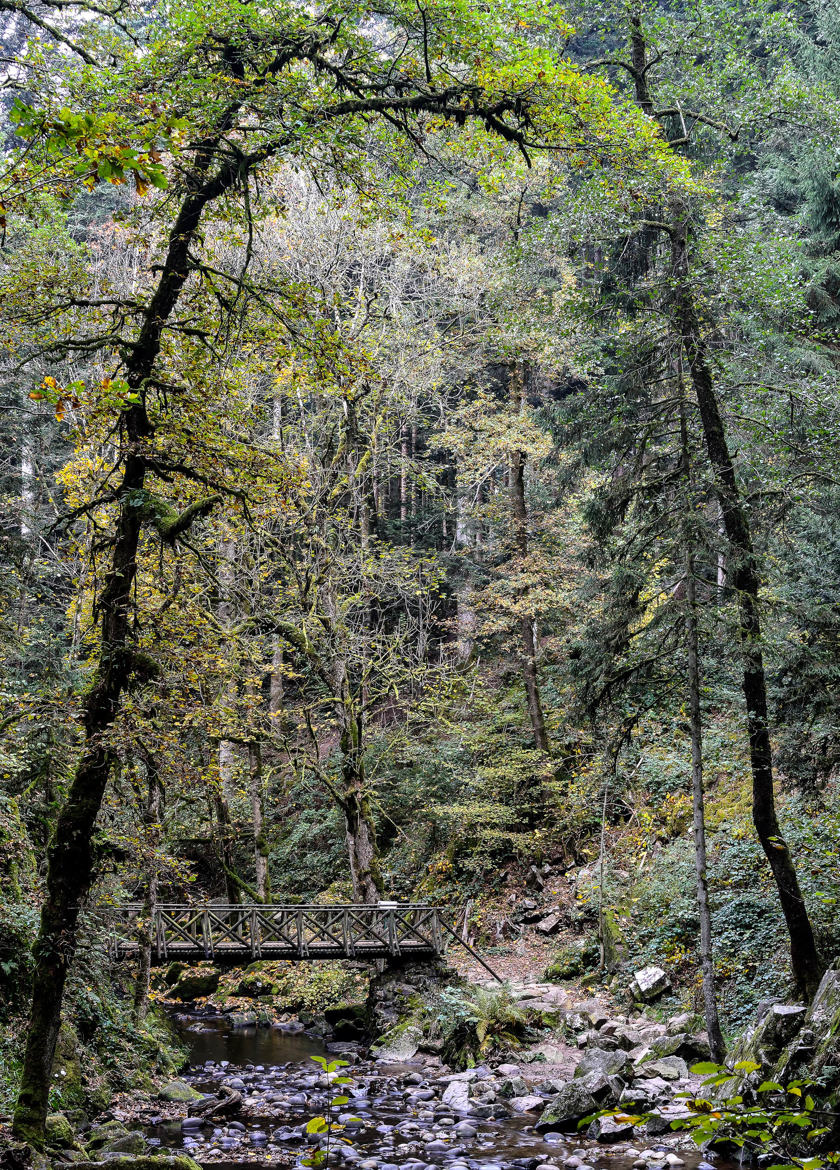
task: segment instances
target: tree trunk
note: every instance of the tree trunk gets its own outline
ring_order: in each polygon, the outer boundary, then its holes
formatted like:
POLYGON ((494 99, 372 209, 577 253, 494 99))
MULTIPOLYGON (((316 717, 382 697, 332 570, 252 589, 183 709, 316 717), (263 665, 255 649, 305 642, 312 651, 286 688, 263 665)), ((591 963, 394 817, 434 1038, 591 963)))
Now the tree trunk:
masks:
POLYGON ((343 789, 340 802, 344 818, 354 902, 375 903, 384 895, 376 833, 367 793, 363 759, 361 753, 361 733, 360 720, 345 710, 341 741, 343 757, 342 768, 343 789))
POLYGON ((746 510, 742 501, 715 390, 703 332, 690 281, 687 226, 683 209, 679 207, 671 231, 675 318, 687 358, 692 383, 700 414, 708 456, 715 475, 716 487, 730 549, 729 581, 738 599, 739 635, 743 668, 742 686, 747 716, 753 789, 753 822, 774 877, 789 934, 793 975, 803 995, 812 999, 825 968, 818 955, 811 923, 788 846, 782 836, 776 812, 765 674, 761 644, 760 581, 746 510))
POLYGON ((409 538, 408 527, 409 501, 408 496, 408 464, 409 460, 408 433, 404 424, 400 436, 400 543, 407 543, 409 538))
POLYGON ((284 693, 284 645, 278 636, 274 634, 273 643, 272 664, 268 699, 269 715, 275 720, 282 712, 284 693))
MULTIPOLYGON (((106 732, 115 719, 131 668, 129 613, 130 593, 135 574, 141 522, 139 509, 126 502, 144 488, 147 463, 132 447, 126 458, 121 490, 121 505, 109 577, 98 604, 102 615, 101 646, 97 669, 83 709, 84 747, 47 852, 47 878, 38 936, 33 948, 34 972, 30 1019, 19 1093, 14 1116, 14 1133, 19 1137, 39 1143, 43 1135, 66 977, 76 949, 76 931, 80 909, 94 879, 95 863, 93 833, 110 771, 110 754, 106 746, 106 732)), ((143 417, 139 413, 130 424, 139 440, 143 417)))
POLYGON ((262 744, 258 741, 251 741, 249 745, 249 785, 253 824, 255 861, 255 887, 261 902, 270 902, 268 864, 268 844, 265 831, 262 762, 262 744))
POLYGON ((375 832, 367 798, 355 787, 349 792, 346 788, 342 805, 345 821, 345 827, 353 890, 354 901, 362 903, 377 903, 384 894, 384 885, 381 875, 375 832))
POLYGON ((701 684, 694 545, 694 533, 691 522, 694 506, 685 404, 682 398, 682 377, 680 372, 680 407, 681 455, 686 496, 685 504, 686 622, 686 641, 690 734, 691 738, 693 829, 695 851, 696 897, 700 927, 700 954, 704 1003, 704 1015, 712 1059, 720 1064, 725 1056, 725 1046, 720 1025, 715 987, 711 915, 708 886, 703 763, 701 684))
POLYGON ((689 547, 686 559, 687 644, 689 716, 691 739, 693 822, 696 876, 696 895, 700 925, 700 947, 705 1021, 713 1060, 719 1063, 725 1058, 725 1047, 720 1025, 715 988, 712 940, 711 915, 708 890, 702 743, 702 724, 695 568, 693 553, 689 547))
MULTIPOLYGON (((535 746, 541 753, 548 755, 550 751, 539 687, 536 659, 537 649, 535 623, 530 615, 524 614, 519 621, 522 646, 522 666, 528 711, 534 735, 535 746)), ((510 495, 514 544, 521 569, 525 564, 529 552, 528 519, 525 491, 526 454, 517 450, 512 453, 510 460, 510 495)), ((514 410, 519 411, 522 404, 523 372, 518 363, 510 374, 511 400, 514 410)))
POLYGON ((226 791, 220 779, 219 790, 214 794, 213 803, 215 808, 218 830, 219 856, 221 860, 225 884, 226 897, 229 905, 235 905, 241 902, 239 885, 236 874, 233 853, 233 828, 226 791))
POLYGON ((151 961, 153 941, 153 915, 157 897, 159 879, 157 861, 154 852, 160 843, 163 794, 155 759, 148 754, 143 761, 147 775, 148 792, 144 820, 145 840, 151 854, 147 890, 143 906, 139 946, 138 971, 134 996, 134 1018, 138 1022, 143 1020, 147 1012, 151 970, 151 961))

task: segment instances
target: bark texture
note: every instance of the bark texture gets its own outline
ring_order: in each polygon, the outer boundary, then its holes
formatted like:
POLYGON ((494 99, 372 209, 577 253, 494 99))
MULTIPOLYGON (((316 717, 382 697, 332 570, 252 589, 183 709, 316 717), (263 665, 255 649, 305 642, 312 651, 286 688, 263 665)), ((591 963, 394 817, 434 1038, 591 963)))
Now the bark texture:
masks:
POLYGON ((253 826, 255 866, 255 887, 261 902, 265 903, 271 900, 269 884, 268 861, 269 848, 264 823, 263 771, 262 764, 262 744, 258 741, 250 741, 249 746, 249 784, 253 826))

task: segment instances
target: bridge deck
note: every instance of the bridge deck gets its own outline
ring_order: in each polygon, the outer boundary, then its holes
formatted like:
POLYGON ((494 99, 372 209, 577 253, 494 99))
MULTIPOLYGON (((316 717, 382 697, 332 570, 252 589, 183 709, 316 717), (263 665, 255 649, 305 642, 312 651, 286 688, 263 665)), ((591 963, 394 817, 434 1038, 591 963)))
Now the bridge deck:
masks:
POLYGON ((150 919, 139 905, 121 907, 108 912, 112 923, 111 944, 114 955, 128 957, 137 954, 143 942, 151 942, 152 964, 159 965, 178 959, 194 961, 209 959, 218 964, 238 965, 258 959, 308 960, 329 959, 372 959, 399 955, 413 958, 432 957, 442 954, 444 946, 443 932, 452 933, 447 912, 436 906, 382 903, 376 905, 308 906, 248 905, 200 905, 170 904, 154 906, 150 919))

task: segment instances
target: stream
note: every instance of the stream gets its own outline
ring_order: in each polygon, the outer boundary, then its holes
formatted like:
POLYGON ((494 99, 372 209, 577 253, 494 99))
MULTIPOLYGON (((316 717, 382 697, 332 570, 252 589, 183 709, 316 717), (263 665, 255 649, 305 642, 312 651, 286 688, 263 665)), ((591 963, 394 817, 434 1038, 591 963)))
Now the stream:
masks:
POLYGON ((221 1163, 247 1168, 301 1165, 316 1140, 304 1132, 307 1121, 326 1112, 330 1098, 336 1095, 313 1056, 348 1059, 349 1067, 340 1071, 354 1082, 339 1090, 352 1100, 334 1111, 352 1145, 332 1137, 328 1167, 356 1170, 611 1170, 728 1170, 732 1164, 698 1152, 682 1138, 678 1149, 671 1137, 658 1146, 655 1138, 633 1139, 610 1146, 565 1133, 538 1134, 534 1129, 535 1114, 494 1118, 456 1112, 441 1101, 444 1084, 437 1084, 444 1070, 418 1063, 388 1064, 363 1059, 357 1043, 326 1045, 296 1025, 234 1028, 222 1017, 176 1017, 176 1026, 189 1047, 190 1065, 181 1078, 201 1093, 214 1094, 224 1085, 243 1094, 244 1106, 232 1119, 159 1120, 145 1128, 149 1142, 161 1150, 184 1151, 204 1166, 221 1163))

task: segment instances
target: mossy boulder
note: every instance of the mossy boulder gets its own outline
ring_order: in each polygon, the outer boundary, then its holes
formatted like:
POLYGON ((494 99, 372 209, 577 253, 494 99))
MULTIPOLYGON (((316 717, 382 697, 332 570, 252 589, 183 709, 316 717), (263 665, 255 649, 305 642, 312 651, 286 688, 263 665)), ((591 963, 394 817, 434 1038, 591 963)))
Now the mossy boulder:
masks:
POLYGON ((840 970, 828 970, 824 976, 809 1011, 808 1024, 814 1035, 816 1047, 811 1067, 814 1074, 819 1076, 826 1082, 832 1082, 835 1087, 840 1087, 840 970), (828 1068, 834 1071, 828 1073, 828 1068))
POLYGON ((139 1155, 145 1153, 147 1146, 144 1135, 137 1131, 131 1131, 107 1141, 100 1149, 101 1154, 116 1154, 139 1155))
POLYGON ((407 1020, 390 1029, 379 1038, 371 1048, 371 1053, 377 1061, 401 1062, 412 1059, 416 1055, 423 1037, 423 1029, 411 1020, 407 1020))
MULTIPOLYGON (((154 1155, 147 1154, 134 1156, 129 1155, 118 1159, 119 1165, 119 1170, 201 1170, 199 1164, 185 1154, 169 1155, 154 1155)), ((92 1160, 76 1162, 75 1166, 80 1170, 112 1170, 114 1159, 99 1161, 92 1160)), ((55 1170, 59 1170, 61 1163, 55 1163, 55 1170)))
POLYGON ((592 968, 598 960, 599 950, 597 939, 584 939, 565 945, 558 949, 552 961, 546 969, 543 977, 550 982, 559 982, 576 978, 592 968))
POLYGON ((164 986, 171 987, 177 983, 183 973, 188 969, 186 963, 179 961, 174 961, 168 967, 163 978, 164 986))
POLYGON ((52 1113, 47 1116, 45 1126, 45 1136, 49 1146, 60 1148, 64 1147, 69 1148, 75 1145, 75 1136, 73 1128, 67 1118, 62 1113, 52 1113))
POLYGON ((86 1143, 91 1150, 98 1150, 112 1141, 128 1134, 128 1129, 122 1122, 114 1119, 94 1126, 89 1133, 86 1143))
POLYGON ((83 1096, 82 1073, 80 1058, 80 1045, 77 1034, 71 1025, 63 1021, 60 1028, 53 1065, 55 1082, 60 1085, 62 1098, 66 1100, 75 1100, 83 1096))
POLYGON ((233 1012, 228 1017, 230 1024, 232 1028, 238 1028, 256 1025, 258 1021, 257 1012, 233 1012))
POLYGON ((591 1114, 599 1113, 600 1109, 611 1103, 615 1095, 611 1088, 602 1077, 596 1075, 568 1082, 547 1105, 536 1124, 537 1131, 541 1133, 556 1131, 575 1131, 580 1121, 591 1114))
POLYGON ((576 1080, 596 1074, 606 1077, 617 1075, 625 1075, 629 1062, 628 1054, 621 1049, 611 1050, 592 1048, 586 1052, 581 1060, 575 1068, 574 1076, 576 1080))
POLYGON ((171 988, 170 994, 173 998, 187 1001, 206 997, 211 995, 218 989, 220 978, 220 973, 214 969, 198 968, 184 971, 179 977, 177 981, 171 988))
POLYGON ((274 996, 280 993, 280 984, 265 971, 257 967, 251 967, 245 971, 232 993, 237 997, 252 998, 257 998, 265 995, 274 996))
POLYGON ((162 1087, 158 1093, 158 1097, 161 1101, 179 1103, 187 1103, 202 1099, 202 1095, 195 1090, 183 1080, 175 1079, 162 1087))

